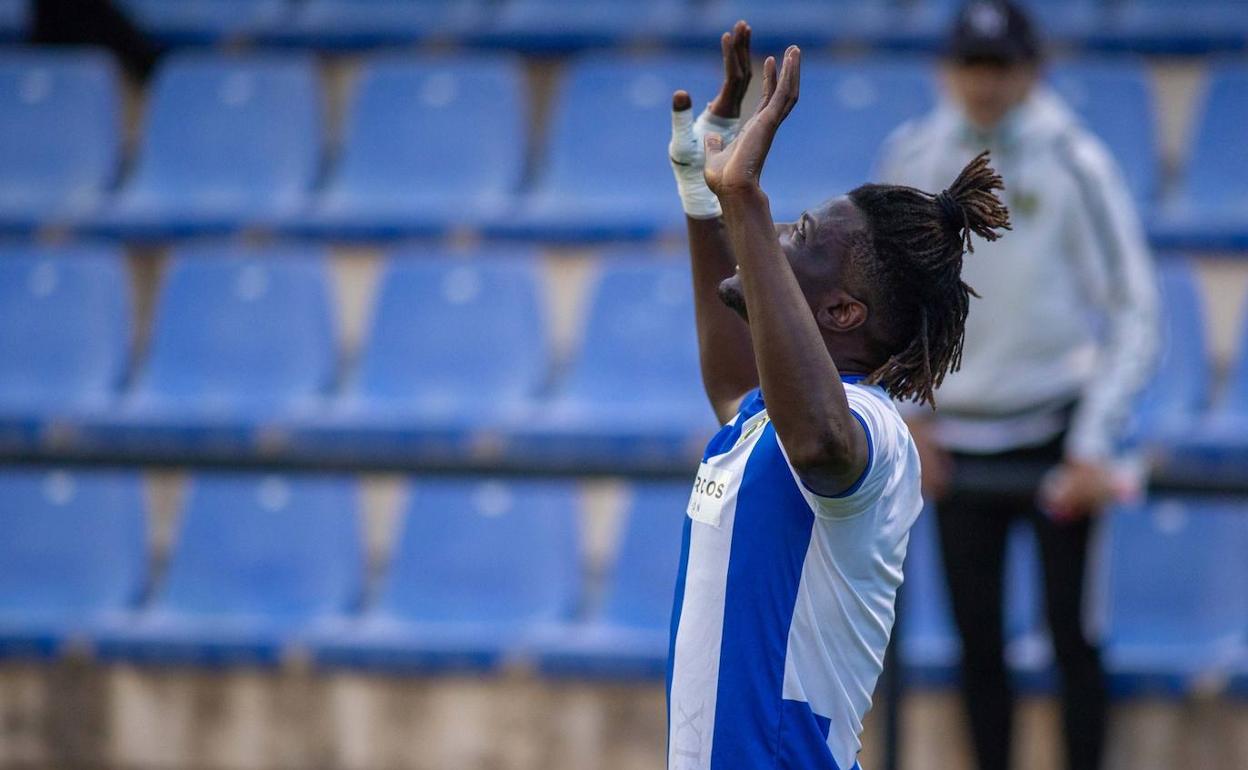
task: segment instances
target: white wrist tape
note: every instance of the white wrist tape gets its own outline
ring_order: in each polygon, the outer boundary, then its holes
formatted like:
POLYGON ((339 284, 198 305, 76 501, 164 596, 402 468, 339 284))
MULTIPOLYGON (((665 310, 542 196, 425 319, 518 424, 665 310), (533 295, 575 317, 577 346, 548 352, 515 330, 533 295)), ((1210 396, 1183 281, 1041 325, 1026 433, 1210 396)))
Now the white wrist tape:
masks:
POLYGON ((726 147, 736 136, 740 127, 740 118, 724 118, 713 116, 707 107, 694 121, 691 109, 672 113, 672 136, 669 145, 669 157, 685 213, 692 218, 707 219, 720 216, 722 211, 719 201, 706 184, 704 174, 705 163, 704 138, 709 133, 721 134, 726 147))

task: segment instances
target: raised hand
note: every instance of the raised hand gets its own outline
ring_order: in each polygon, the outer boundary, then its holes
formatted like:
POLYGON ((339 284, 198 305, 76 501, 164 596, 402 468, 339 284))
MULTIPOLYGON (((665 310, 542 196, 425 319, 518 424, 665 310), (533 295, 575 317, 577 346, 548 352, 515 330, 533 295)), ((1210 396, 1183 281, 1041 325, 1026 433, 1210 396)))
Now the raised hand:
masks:
POLYGON ((745 21, 738 21, 730 32, 725 32, 721 37, 721 48, 724 70, 724 80, 718 94, 709 106, 710 113, 717 117, 734 119, 740 116, 741 106, 752 77, 752 69, 750 57, 750 45, 751 29, 745 21))
POLYGON ((763 92, 754 114, 745 124, 736 139, 726 146, 723 136, 713 133, 707 134, 705 141, 705 179, 710 189, 719 197, 738 191, 750 191, 758 188, 764 163, 779 126, 789 114, 798 101, 800 86, 800 48, 791 46, 785 51, 783 65, 778 73, 775 59, 769 56, 765 63, 763 92))

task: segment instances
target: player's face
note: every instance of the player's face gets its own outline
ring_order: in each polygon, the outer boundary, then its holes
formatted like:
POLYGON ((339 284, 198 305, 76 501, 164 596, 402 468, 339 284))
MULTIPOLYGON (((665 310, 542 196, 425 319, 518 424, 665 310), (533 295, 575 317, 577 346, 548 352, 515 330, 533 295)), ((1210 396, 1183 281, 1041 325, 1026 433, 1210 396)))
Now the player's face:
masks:
MULTIPOLYGON (((803 213, 796 222, 776 224, 776 231, 779 245, 813 312, 828 291, 841 285, 842 267, 845 263, 850 235, 866 226, 861 214, 848 197, 840 196, 803 213)), ((722 301, 748 321, 748 316, 740 272, 722 281, 718 291, 722 301)))
POLYGON ((984 131, 992 130, 1018 105, 1026 98, 1036 81, 1037 69, 1033 64, 1009 64, 998 61, 952 61, 946 69, 946 82, 951 95, 961 107, 967 119, 971 124, 984 131))

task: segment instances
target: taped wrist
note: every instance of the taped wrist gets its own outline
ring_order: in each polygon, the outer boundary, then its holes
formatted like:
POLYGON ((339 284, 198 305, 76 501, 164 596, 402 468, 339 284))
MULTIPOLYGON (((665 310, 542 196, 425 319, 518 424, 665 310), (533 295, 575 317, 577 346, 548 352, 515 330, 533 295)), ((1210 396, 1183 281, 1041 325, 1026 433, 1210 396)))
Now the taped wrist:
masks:
POLYGON ((705 219, 718 217, 723 213, 718 200, 706 184, 704 175, 705 159, 703 140, 707 133, 719 133, 724 139, 725 146, 738 134, 740 119, 714 117, 706 107, 695 121, 691 109, 672 113, 672 137, 669 146, 669 157, 685 213, 692 218, 705 219))

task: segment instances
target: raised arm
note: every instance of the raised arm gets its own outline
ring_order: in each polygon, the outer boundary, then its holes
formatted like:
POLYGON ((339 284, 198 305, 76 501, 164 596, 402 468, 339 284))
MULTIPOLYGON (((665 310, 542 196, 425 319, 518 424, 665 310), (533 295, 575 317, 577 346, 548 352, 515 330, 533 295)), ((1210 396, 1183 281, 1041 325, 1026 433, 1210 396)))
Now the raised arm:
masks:
POLYGON ((750 27, 742 20, 720 38, 725 75, 718 95, 695 121, 690 94, 682 90, 673 95, 673 135, 669 153, 686 213, 701 368, 704 389, 719 420, 725 422, 732 418, 743 395, 759 384, 747 324, 717 298, 718 284, 735 273, 736 261, 730 249, 718 201, 705 184, 703 138, 708 129, 730 138, 738 126, 741 104, 751 79, 750 27))
POLYGON ((798 101, 800 74, 800 50, 794 45, 785 52, 783 68, 777 79, 776 63, 770 56, 765 63, 763 94, 757 109, 734 142, 725 147, 722 137, 712 134, 706 138, 706 180, 721 202, 730 246, 739 263, 756 363, 770 418, 793 466, 807 486, 817 493, 836 496, 852 486, 867 467, 869 450, 864 429, 851 412, 837 367, 790 265, 780 249, 767 198, 760 186, 761 169, 779 126, 798 101))

